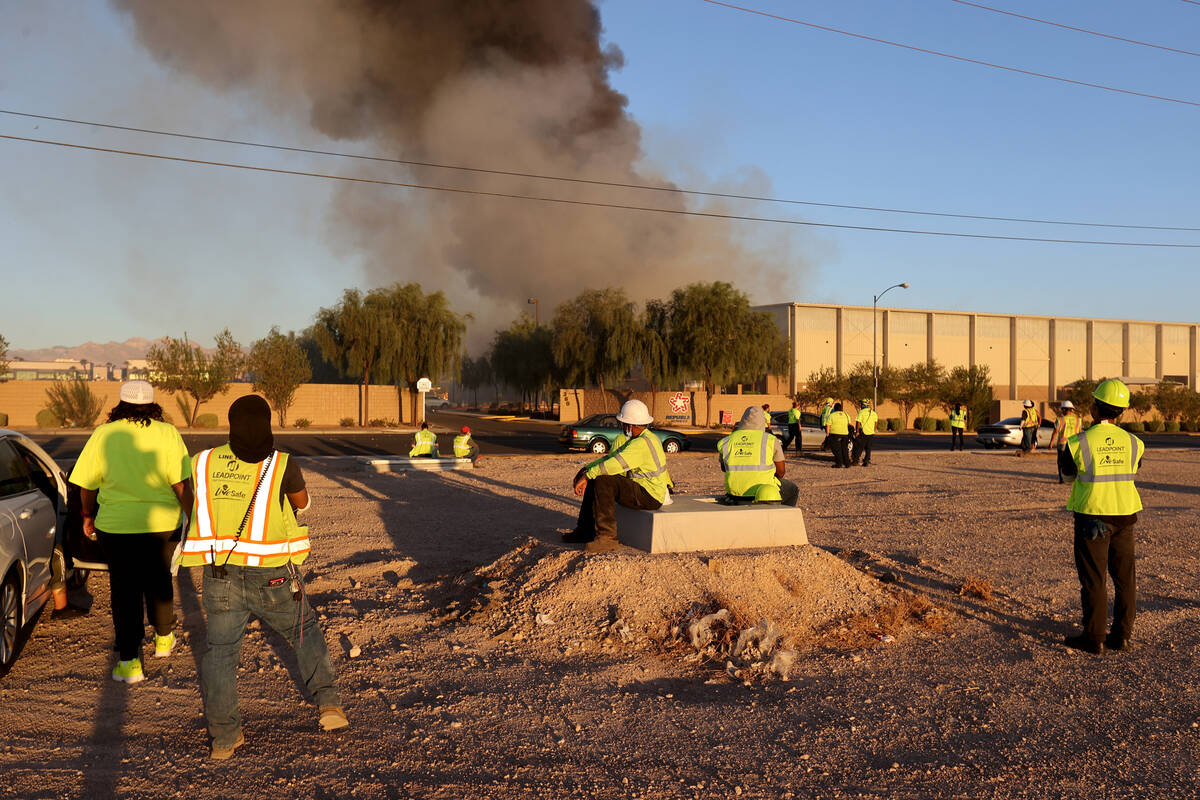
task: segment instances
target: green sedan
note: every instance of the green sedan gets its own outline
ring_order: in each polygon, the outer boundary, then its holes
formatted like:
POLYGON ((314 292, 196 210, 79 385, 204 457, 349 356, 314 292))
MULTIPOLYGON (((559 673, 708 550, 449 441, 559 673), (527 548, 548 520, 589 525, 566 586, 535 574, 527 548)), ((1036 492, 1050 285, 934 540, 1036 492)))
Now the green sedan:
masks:
MULTIPOLYGON (((608 453, 614 447, 617 437, 622 434, 622 424, 616 420, 616 414, 597 414, 585 418, 576 423, 562 427, 559 437, 559 442, 570 450, 584 449, 596 454, 608 453)), ((661 439, 665 453, 671 454, 677 453, 690 448, 691 444, 686 434, 672 429, 661 428, 651 425, 650 429, 661 439)))

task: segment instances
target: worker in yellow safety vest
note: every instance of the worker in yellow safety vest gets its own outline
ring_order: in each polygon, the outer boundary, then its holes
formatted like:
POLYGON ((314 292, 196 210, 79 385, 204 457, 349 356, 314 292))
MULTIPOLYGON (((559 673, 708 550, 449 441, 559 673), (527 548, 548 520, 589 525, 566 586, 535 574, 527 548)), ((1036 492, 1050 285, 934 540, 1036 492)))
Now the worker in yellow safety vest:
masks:
POLYGON ((788 411, 787 422, 787 433, 786 437, 782 443, 782 449, 785 453, 790 443, 795 442, 795 449, 797 453, 802 452, 802 441, 800 429, 801 413, 798 400, 793 400, 791 407, 788 411))
POLYGON ((855 421, 855 433, 851 458, 851 463, 857 466, 861 460, 861 466, 866 467, 871 465, 872 445, 878 422, 878 416, 876 412, 871 406, 871 399, 863 398, 860 402, 860 408, 855 421))
POLYGON ((611 453, 586 465, 577 472, 573 480, 573 492, 583 499, 575 529, 562 535, 562 540, 567 543, 590 543, 588 550, 612 549, 617 543, 616 504, 635 509, 654 510, 670 503, 670 489, 672 485, 661 440, 648 426, 654 421, 645 404, 639 400, 632 399, 624 403, 617 417, 623 428, 624 439, 618 437, 617 444, 611 453))
MULTIPOLYGON (((1082 431, 1082 421, 1080 417, 1075 411, 1071 400, 1066 400, 1061 403, 1059 413, 1055 422, 1055 428, 1050 441, 1050 447, 1058 449, 1060 453, 1066 447, 1069 439, 1082 431)), ((1058 475, 1059 485, 1065 482, 1060 469, 1058 475)))
POLYGON ((963 407, 962 403, 955 403, 954 409, 949 412, 949 419, 952 436, 951 447, 952 452, 956 449, 960 451, 964 449, 965 432, 967 424, 967 410, 963 407))
POLYGON ((831 443, 829 425, 829 417, 833 412, 835 403, 833 399, 827 397, 823 402, 820 410, 821 420, 821 427, 824 429, 825 437, 822 443, 822 450, 828 450, 831 443))
POLYGON ((422 421, 420 428, 414 435, 413 444, 408 457, 439 458, 436 436, 430 429, 427 421, 422 421))
POLYGON ((731 434, 721 439, 717 444, 718 462, 725 476, 726 499, 732 502, 778 502, 794 507, 798 504, 799 490, 796 484, 784 478, 786 467, 782 446, 779 439, 764 429, 765 416, 760 408, 751 405, 745 411, 731 434))
POLYGON ((469 458, 474 465, 479 460, 479 448, 472 438, 470 427, 464 425, 461 429, 460 434, 453 439, 453 446, 455 458, 469 458))
POLYGON ((1022 436, 1021 453, 1027 453, 1036 448, 1038 431, 1041 421, 1040 416, 1034 407, 1033 401, 1028 399, 1023 402, 1023 410, 1020 425, 1022 436))
POLYGON ((834 468, 847 468, 851 466, 849 453, 850 437, 850 418, 842 409, 842 403, 835 403, 828 419, 828 428, 830 443, 834 458, 834 468))
POLYGON ((300 673, 319 710, 318 721, 323 730, 335 730, 349 725, 338 695, 335 672, 313 608, 307 601, 297 566, 306 559, 310 546, 307 527, 299 525, 295 514, 311 505, 301 470, 288 454, 274 450, 270 405, 258 394, 238 398, 229 408, 229 443, 197 454, 192 463, 196 492, 188 533, 181 547, 182 566, 203 566, 202 598, 206 616, 207 649, 200 666, 201 687, 214 760, 229 759, 244 742, 237 696, 237 666, 246 624, 253 614, 295 647, 300 673))
POLYGON ((1103 381, 1093 393, 1092 417, 1097 423, 1067 440, 1067 447, 1059 451, 1060 472, 1075 478, 1067 506, 1074 514, 1074 557, 1081 586, 1082 634, 1066 637, 1066 645, 1098 655, 1106 648, 1119 651, 1128 649, 1136 612, 1135 551, 1134 526, 1143 507, 1134 482, 1145 450, 1142 440, 1114 424, 1130 402, 1130 391, 1122 381, 1112 379, 1103 381), (1107 606, 1106 573, 1112 576, 1114 586, 1113 621, 1106 638, 1107 606))

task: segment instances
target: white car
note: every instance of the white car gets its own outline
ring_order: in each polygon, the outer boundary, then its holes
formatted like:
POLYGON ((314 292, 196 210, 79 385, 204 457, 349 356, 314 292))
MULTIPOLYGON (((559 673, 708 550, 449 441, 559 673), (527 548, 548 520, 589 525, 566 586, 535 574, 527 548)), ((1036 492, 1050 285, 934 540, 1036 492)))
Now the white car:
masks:
POLYGON ((451 405, 448 400, 427 393, 424 402, 425 408, 429 409, 438 408, 442 408, 451 405))
MULTIPOLYGON (((980 426, 977 430, 976 440, 988 449, 1010 446, 1020 447, 1022 442, 1022 434, 1020 426, 1021 417, 1011 417, 997 423, 980 426)), ((1043 418, 1039 428, 1035 447, 1043 448, 1048 447, 1054 430, 1054 423, 1043 418)))
POLYGON ((0 429, 0 676, 8 671, 19 653, 23 631, 50 597, 51 563, 56 533, 65 523, 67 508, 67 477, 49 455, 29 439, 13 431, 0 429))

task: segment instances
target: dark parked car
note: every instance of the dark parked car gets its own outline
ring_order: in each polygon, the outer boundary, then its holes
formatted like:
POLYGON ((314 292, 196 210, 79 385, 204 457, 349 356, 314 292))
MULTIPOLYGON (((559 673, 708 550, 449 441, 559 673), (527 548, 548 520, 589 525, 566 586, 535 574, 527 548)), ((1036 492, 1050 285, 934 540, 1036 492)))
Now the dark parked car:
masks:
MULTIPOLYGON (((622 434, 622 427, 615 414, 597 414, 585 418, 576 423, 563 426, 558 437, 559 443, 572 450, 583 449, 598 454, 608 453, 613 448, 617 437, 622 434)), ((665 453, 677 453, 690 448, 691 444, 686 434, 676 430, 650 425, 650 429, 661 439, 665 453)))
MULTIPOLYGON (((1021 446, 1022 436, 1020 425, 1021 417, 1011 417, 996 423, 980 426, 977 430, 976 440, 988 449, 1010 446, 1021 446)), ((1039 428, 1036 447, 1048 447, 1054 430, 1054 422, 1043 419, 1039 428)))
MULTIPOLYGON (((801 412, 800 423, 801 449, 820 449, 826 433, 820 423, 820 415, 812 412, 801 412)), ((771 413, 771 432, 782 440, 786 439, 788 424, 787 425, 788 411, 780 411, 771 413)), ((794 447, 795 443, 789 443, 789 447, 794 447)))

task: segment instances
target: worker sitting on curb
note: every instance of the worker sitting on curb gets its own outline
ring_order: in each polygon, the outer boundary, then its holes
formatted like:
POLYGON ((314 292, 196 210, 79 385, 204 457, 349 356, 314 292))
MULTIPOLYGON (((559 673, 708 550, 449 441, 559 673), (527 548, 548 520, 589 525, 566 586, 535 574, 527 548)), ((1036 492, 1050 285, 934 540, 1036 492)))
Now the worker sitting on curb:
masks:
POLYGON ((725 475, 726 500, 730 502, 779 502, 794 507, 798 504, 799 490, 796 484, 783 478, 786 468, 782 446, 778 438, 763 429, 764 417, 762 410, 751 405, 745 411, 731 434, 720 440, 717 447, 719 464, 725 475))
POLYGON ((472 438, 470 427, 463 425, 460 433, 453 441, 454 454, 456 458, 469 458, 474 465, 479 459, 479 448, 472 438))
POLYGON ((625 438, 610 455, 587 464, 574 476, 573 493, 583 498, 575 530, 562 536, 564 543, 579 543, 596 542, 595 550, 611 549, 617 542, 615 503, 632 509, 655 510, 670 502, 669 490, 672 485, 661 440, 647 427, 654 421, 645 404, 638 400, 629 400, 622 407, 616 419, 622 424, 625 438))
POLYGON ((409 453, 409 458, 439 458, 436 436, 430 429, 427 421, 422 421, 420 430, 414 434, 413 445, 409 453))

